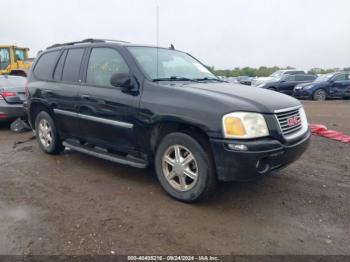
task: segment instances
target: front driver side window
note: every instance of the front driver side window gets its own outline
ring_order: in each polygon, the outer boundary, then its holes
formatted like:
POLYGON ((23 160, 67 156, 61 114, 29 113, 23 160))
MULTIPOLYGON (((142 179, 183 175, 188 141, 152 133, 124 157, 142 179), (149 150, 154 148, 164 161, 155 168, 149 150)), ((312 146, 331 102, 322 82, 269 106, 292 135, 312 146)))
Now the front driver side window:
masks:
POLYGON ((90 55, 88 67, 87 72, 87 78, 86 80, 87 84, 95 85, 100 86, 105 86, 114 87, 110 83, 111 76, 116 73, 129 73, 129 69, 126 63, 119 53, 115 50, 110 48, 93 48, 90 55))
POLYGON ((345 74, 342 74, 338 75, 334 77, 334 81, 342 81, 346 80, 346 75, 345 74))

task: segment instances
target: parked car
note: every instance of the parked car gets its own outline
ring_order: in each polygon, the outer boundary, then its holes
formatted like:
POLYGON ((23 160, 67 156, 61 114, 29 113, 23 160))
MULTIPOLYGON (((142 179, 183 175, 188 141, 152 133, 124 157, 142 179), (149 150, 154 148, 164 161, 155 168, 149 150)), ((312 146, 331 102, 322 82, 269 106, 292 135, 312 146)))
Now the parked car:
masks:
POLYGON ((214 190, 217 180, 224 181, 248 180, 263 176, 274 170, 284 167, 298 159, 308 146, 310 135, 306 117, 301 103, 294 98, 275 92, 258 88, 246 88, 241 85, 224 82, 216 77, 200 62, 186 53, 176 50, 94 39, 89 39, 78 42, 63 44, 57 44, 44 50, 38 57, 29 75, 28 84, 28 102, 27 107, 29 120, 37 135, 37 141, 41 149, 48 154, 58 154, 66 147, 94 156, 139 168, 145 168, 150 165, 154 165, 159 182, 168 194, 181 201, 191 202, 207 196, 214 190))
POLYGON ((319 76, 315 81, 311 83, 301 84, 295 87, 293 95, 299 98, 310 98, 314 100, 324 100, 327 98, 345 98, 350 97, 350 72, 339 72, 335 73, 332 73, 319 76))
POLYGON ((296 74, 298 75, 283 75, 279 78, 272 78, 270 81, 264 82, 256 87, 268 89, 291 95, 293 94, 294 87, 299 84, 309 83, 314 81, 317 77, 318 76, 312 75, 308 75, 302 74, 302 75, 296 74))
POLYGON ((275 72, 268 77, 260 77, 253 79, 251 85, 254 86, 258 86, 262 84, 263 83, 271 81, 274 79, 281 79, 283 76, 288 75, 305 75, 305 72, 302 70, 291 69, 288 69, 284 70, 279 70, 275 72))
POLYGON ((10 121, 15 119, 19 117, 26 116, 26 113, 24 109, 23 104, 26 98, 25 94, 25 90, 26 78, 19 76, 5 75, 1 75, 0 78, 0 121, 10 121))
POLYGON ((251 85, 253 78, 248 76, 238 76, 236 80, 241 84, 246 85, 251 85))

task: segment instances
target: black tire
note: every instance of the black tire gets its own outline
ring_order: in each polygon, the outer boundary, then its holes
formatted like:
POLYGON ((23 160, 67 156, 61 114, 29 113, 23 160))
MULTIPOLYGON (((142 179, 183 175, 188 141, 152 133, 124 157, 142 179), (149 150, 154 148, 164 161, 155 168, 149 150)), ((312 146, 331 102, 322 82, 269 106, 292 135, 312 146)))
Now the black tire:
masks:
MULTIPOLYGON (((214 165, 211 157, 209 153, 209 148, 205 148, 192 137, 184 133, 171 133, 164 137, 157 148, 155 159, 155 168, 158 179, 162 187, 169 195, 178 200, 185 202, 194 202, 208 197, 215 188, 217 182, 214 165), (164 172, 163 158, 170 148, 178 146, 188 149, 194 158, 196 167, 197 179, 192 188, 185 191, 177 190, 166 178, 164 172)), ((177 180, 181 180, 179 176, 177 180)), ((175 177, 173 181, 175 181, 175 177)))
POLYGON ((64 150, 65 148, 62 144, 60 139, 54 122, 52 118, 47 112, 43 111, 36 116, 35 122, 36 138, 39 145, 40 149, 46 153, 51 154, 58 154, 64 150), (43 123, 47 123, 50 128, 50 132, 51 142, 46 145, 44 143, 42 138, 41 140, 40 130, 39 125, 43 123))
POLYGON ((320 89, 316 90, 313 94, 313 100, 318 101, 322 101, 326 100, 327 96, 326 92, 324 91, 326 90, 320 89))

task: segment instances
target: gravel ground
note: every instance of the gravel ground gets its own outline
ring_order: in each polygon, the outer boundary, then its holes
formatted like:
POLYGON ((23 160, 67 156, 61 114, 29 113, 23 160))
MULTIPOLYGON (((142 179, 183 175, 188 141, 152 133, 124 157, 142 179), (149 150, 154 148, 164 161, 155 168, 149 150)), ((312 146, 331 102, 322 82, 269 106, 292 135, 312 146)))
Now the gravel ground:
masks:
MULTIPOLYGON (((247 183, 229 183, 220 185, 215 195, 207 201, 192 205, 180 203, 167 196, 161 188, 152 169, 141 170, 112 163, 68 150, 58 156, 50 156, 40 152, 35 140, 27 141, 14 147, 14 142, 27 140, 32 136, 31 132, 15 134, 10 131, 8 125, 2 124, 0 128, 0 254, 64 254, 68 255, 89 254, 278 254, 350 254, 350 146, 320 137, 313 137, 309 149, 300 160, 286 168, 260 180, 247 183)), ((325 124, 330 128, 350 134, 350 100, 335 100, 323 102, 304 102, 309 122, 325 124)))

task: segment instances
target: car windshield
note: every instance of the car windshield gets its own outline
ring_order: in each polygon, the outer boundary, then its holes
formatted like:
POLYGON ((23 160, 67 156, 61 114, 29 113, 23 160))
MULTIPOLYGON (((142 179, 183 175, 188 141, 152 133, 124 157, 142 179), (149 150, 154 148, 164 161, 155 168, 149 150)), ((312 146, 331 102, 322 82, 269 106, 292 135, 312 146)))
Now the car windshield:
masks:
POLYGON ((334 73, 329 73, 331 74, 327 74, 321 75, 316 78, 315 82, 320 82, 327 81, 332 77, 334 76, 334 73))
POLYGON ((185 53, 178 51, 169 49, 150 47, 127 47, 141 66, 147 75, 153 80, 164 80, 168 79, 175 80, 206 79, 216 79, 218 78, 214 75, 204 66, 198 61, 189 55, 185 53), (158 63, 156 62, 158 57, 158 63))
POLYGON ((278 71, 274 72, 274 73, 270 75, 270 77, 275 78, 281 78, 283 74, 283 71, 278 71))

